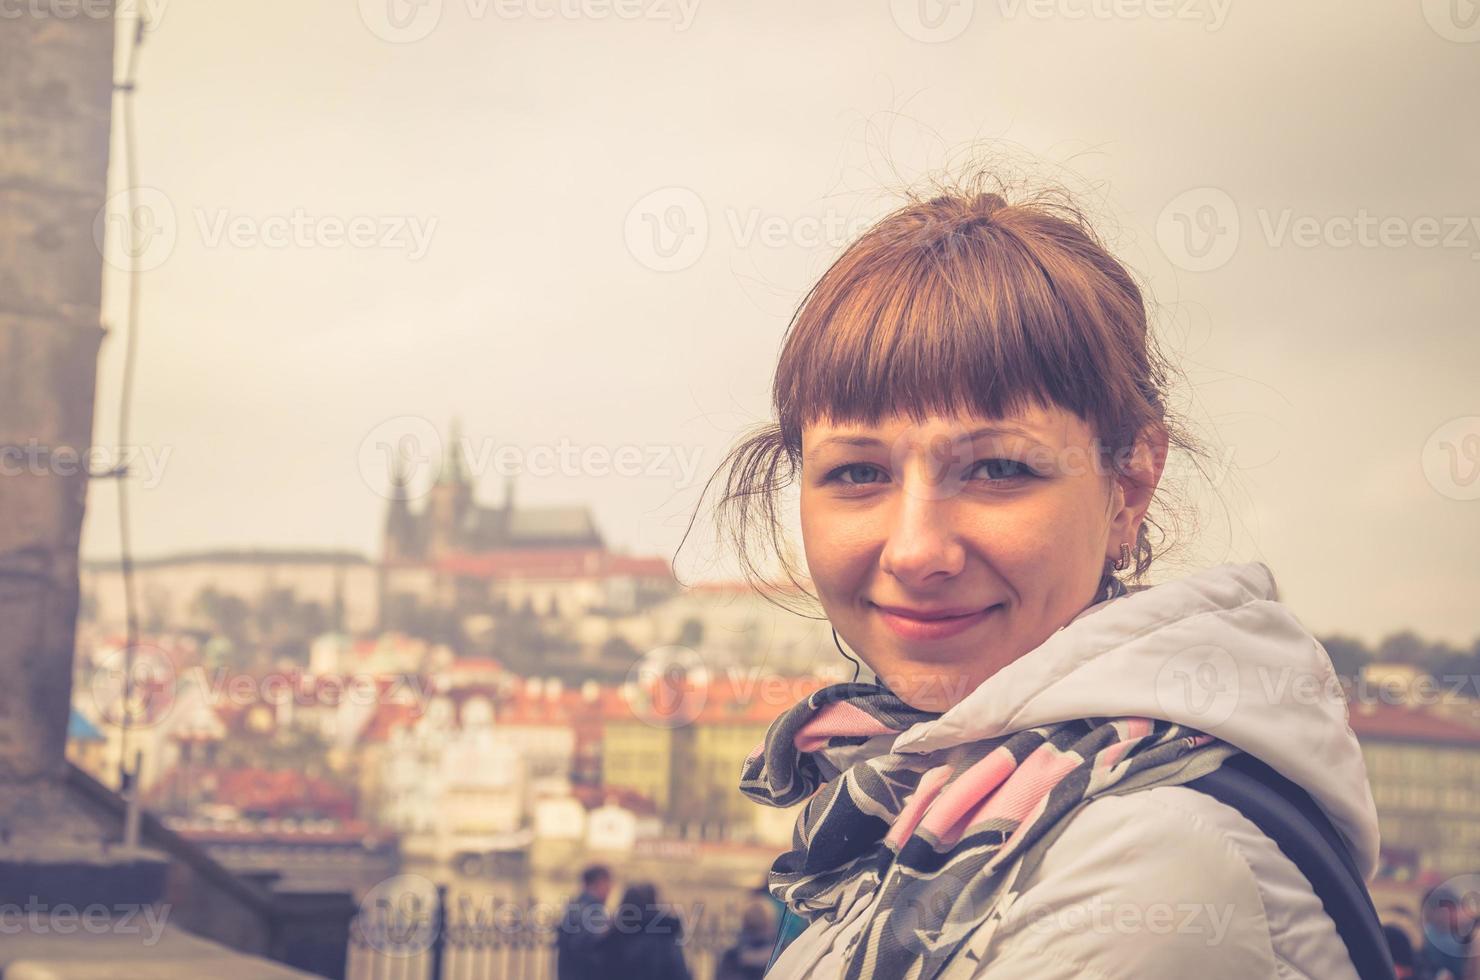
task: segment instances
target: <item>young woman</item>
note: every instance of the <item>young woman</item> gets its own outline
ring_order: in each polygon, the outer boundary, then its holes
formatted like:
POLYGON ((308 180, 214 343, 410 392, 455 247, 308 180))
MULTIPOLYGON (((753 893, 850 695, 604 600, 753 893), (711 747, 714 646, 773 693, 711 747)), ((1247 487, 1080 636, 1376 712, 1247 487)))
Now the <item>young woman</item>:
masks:
POLYGON ((1184 784, 1247 752, 1303 788, 1325 814, 1363 876, 1376 869, 1377 823, 1365 769, 1328 656, 1280 599, 1270 569, 1261 562, 1222 564, 1150 587, 1139 583, 1160 553, 1149 514, 1170 448, 1203 452, 1167 412, 1165 368, 1154 349, 1140 289, 1071 205, 1046 196, 1017 204, 971 188, 909 203, 853 243, 806 296, 787 334, 773 384, 776 418, 731 452, 721 509, 754 582, 767 588, 746 550, 758 526, 800 587, 809 584, 839 639, 869 667, 877 682, 832 686, 782 714, 746 764, 741 791, 770 806, 801 804, 794 846, 771 870, 770 891, 808 924, 766 974, 776 978, 1296 978, 1335 980, 1358 976, 1344 941, 1302 871, 1238 809, 1184 784), (778 496, 796 482, 807 577, 799 579, 781 530, 778 496))

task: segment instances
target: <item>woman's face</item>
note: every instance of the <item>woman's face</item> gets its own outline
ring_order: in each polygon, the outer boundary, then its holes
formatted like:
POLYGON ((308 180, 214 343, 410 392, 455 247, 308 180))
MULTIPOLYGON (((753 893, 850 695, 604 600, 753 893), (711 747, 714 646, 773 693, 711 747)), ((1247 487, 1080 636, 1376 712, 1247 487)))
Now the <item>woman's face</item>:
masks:
POLYGON ((920 424, 900 415, 872 427, 818 422, 802 432, 801 526, 808 569, 825 612, 842 639, 896 695, 917 708, 939 712, 961 700, 991 674, 1036 647, 1094 601, 1107 561, 1118 556, 1121 541, 1132 545, 1166 458, 1166 437, 1139 444, 1126 462, 1134 480, 1116 478, 1097 456, 1088 424, 1057 406, 1005 419, 935 416, 920 424))

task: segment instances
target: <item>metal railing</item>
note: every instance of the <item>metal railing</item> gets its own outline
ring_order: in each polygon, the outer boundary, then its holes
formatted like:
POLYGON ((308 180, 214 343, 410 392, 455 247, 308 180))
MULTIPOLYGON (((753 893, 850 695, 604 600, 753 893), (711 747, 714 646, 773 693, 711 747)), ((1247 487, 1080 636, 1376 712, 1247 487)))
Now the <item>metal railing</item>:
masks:
MULTIPOLYGON (((435 897, 408 895, 399 900, 363 907, 351 925, 345 980, 554 980, 556 973, 555 941, 560 909, 496 899, 477 903, 465 896, 449 902, 446 885, 437 887, 435 897)), ((695 980, 711 980, 724 951, 736 942, 742 909, 732 902, 718 907, 705 907, 693 922, 685 921, 680 947, 695 980)))

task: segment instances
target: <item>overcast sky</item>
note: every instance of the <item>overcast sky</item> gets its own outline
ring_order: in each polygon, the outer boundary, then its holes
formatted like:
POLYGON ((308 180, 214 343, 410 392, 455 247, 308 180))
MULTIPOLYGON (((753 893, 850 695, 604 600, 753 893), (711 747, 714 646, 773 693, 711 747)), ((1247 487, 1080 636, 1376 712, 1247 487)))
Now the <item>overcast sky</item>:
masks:
MULTIPOLYGON (((520 503, 589 503, 614 546, 671 557, 703 481, 741 430, 764 419, 778 342, 796 302, 850 234, 891 205, 893 189, 985 145, 1080 195, 1120 257, 1150 284, 1157 328, 1187 377, 1176 398, 1230 469, 1191 501, 1203 516, 1186 562, 1265 560, 1305 625, 1375 640, 1399 627, 1465 644, 1480 634, 1480 136, 1472 101, 1480 86, 1480 31, 1442 2, 1244 3, 1221 0, 954 0, 731 0, 332 0, 138 0, 156 19, 141 56, 137 115, 141 197, 157 220, 147 243, 133 439, 135 549, 140 556, 223 546, 378 548, 386 446, 429 458, 459 416, 486 503, 501 499, 504 471, 521 463, 520 503)), ((82 549, 89 558, 117 555, 116 493, 102 480, 92 487, 82 549)), ((114 447, 123 350, 121 328, 103 348, 95 441, 114 447)), ((701 534, 679 561, 690 577, 729 577, 732 568, 701 534)), ((105 279, 106 319, 122 328, 127 281, 111 267, 105 279)), ((128 183, 115 140, 112 189, 128 183)))

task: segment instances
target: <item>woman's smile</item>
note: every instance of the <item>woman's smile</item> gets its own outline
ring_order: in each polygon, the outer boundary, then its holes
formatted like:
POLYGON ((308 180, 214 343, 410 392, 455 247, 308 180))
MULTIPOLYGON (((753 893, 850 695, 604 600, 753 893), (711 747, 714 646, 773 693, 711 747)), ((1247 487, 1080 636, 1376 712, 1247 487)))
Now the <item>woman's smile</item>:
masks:
POLYGON ((983 623, 996 611, 1002 607, 1001 603, 982 609, 932 611, 907 607, 886 606, 874 603, 868 603, 882 622, 901 638, 912 640, 937 640, 952 637, 983 623))

